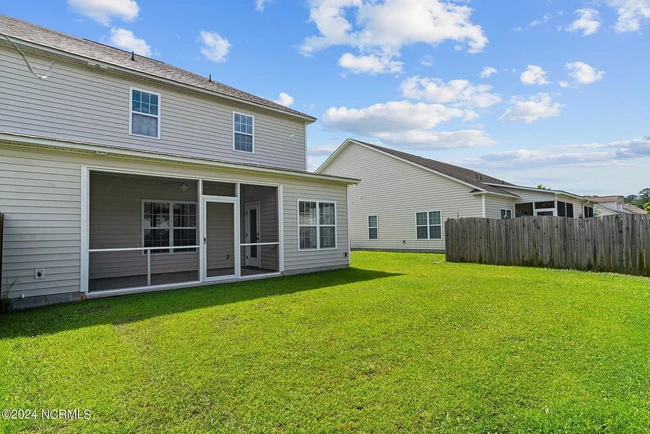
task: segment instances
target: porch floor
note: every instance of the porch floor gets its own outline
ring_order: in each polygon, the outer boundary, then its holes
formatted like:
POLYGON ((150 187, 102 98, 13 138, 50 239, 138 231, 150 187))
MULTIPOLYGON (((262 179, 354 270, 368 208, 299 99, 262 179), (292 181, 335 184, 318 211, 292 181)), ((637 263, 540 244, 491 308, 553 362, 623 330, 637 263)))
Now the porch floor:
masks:
MULTIPOLYGON (((120 289, 137 288, 147 286, 147 275, 137 275, 111 278, 89 279, 89 291, 93 292, 120 289)), ((151 286, 196 282, 199 280, 198 271, 191 271, 187 272, 161 273, 151 275, 151 286)), ((276 271, 256 268, 241 268, 241 275, 243 277, 273 273, 276 271)), ((208 277, 226 276, 234 274, 233 268, 224 268, 222 269, 208 269, 208 277)))

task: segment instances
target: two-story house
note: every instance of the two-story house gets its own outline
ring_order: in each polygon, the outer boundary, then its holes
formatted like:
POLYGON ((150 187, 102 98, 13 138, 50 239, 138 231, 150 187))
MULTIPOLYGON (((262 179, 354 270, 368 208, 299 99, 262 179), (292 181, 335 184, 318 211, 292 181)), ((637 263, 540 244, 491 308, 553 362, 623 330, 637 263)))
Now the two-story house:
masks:
POLYGON ((593 206, 584 197, 564 191, 521 186, 472 170, 442 162, 348 138, 326 161, 315 173, 337 176, 349 176, 361 179, 360 184, 351 186, 349 196, 351 245, 353 249, 421 251, 445 252, 444 221, 448 219, 475 217, 502 219, 529 216, 555 216, 571 218, 593 217, 593 206))
POLYGON ((18 304, 33 305, 154 290, 169 289, 348 267, 349 261, 347 190, 354 179, 309 173, 306 169, 306 127, 315 121, 314 117, 167 64, 0 15, 0 213, 5 213, 2 258, 2 291, 18 304))

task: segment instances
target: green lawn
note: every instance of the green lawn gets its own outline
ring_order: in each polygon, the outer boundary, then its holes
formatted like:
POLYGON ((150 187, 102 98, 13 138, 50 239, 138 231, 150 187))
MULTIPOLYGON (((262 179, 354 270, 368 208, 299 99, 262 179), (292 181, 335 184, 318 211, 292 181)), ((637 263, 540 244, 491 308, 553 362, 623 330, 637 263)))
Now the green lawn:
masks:
POLYGON ((0 431, 72 432, 410 432, 650 432, 650 279, 565 271, 445 263, 443 255, 354 252, 351 269, 300 276, 82 302, 0 316, 0 408, 33 409, 90 409, 92 420, 0 421, 0 431))

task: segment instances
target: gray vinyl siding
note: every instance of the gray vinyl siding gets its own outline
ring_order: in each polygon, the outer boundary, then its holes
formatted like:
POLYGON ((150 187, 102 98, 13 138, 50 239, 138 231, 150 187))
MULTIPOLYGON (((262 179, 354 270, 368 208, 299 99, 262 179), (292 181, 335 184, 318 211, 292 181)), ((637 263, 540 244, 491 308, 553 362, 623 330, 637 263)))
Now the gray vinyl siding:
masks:
POLYGON ((515 216, 514 205, 514 198, 510 198, 498 196, 486 195, 486 217, 493 219, 501 219, 501 209, 508 209, 512 211, 513 218, 515 216))
POLYGON ((358 249, 401 250, 429 250, 440 251, 444 250, 444 223, 441 240, 416 240, 415 213, 426 211, 442 211, 442 222, 453 217, 482 217, 482 197, 469 193, 474 188, 354 143, 350 143, 326 168, 324 173, 361 179, 360 184, 349 188, 351 248, 358 249), (378 240, 368 240, 368 215, 378 215, 378 240))
POLYGON ((0 143, 0 212, 6 213, 3 261, 3 280, 17 280, 12 289, 11 297, 48 295, 80 291, 81 231, 81 167, 86 166, 123 170, 220 180, 265 183, 283 186, 285 272, 292 273, 324 267, 340 268, 348 266, 347 247, 347 226, 346 185, 339 182, 306 179, 293 176, 256 173, 249 171, 121 157, 105 156, 86 153, 51 150, 0 143), (337 249, 317 251, 298 251, 297 202, 298 198, 337 201, 337 249), (35 268, 44 268, 47 274, 43 280, 34 279, 35 268))
POLYGON ((541 189, 539 191, 510 188, 506 187, 500 187, 505 189, 519 196, 515 202, 518 203, 526 203, 535 202, 554 201, 555 199, 555 194, 551 192, 545 191, 541 189))
MULTIPOLYGON (((121 146, 138 150, 163 152, 193 157, 210 158, 233 162, 259 164, 291 169, 305 170, 305 124, 302 120, 191 91, 106 71, 58 59, 47 80, 36 79, 27 69, 25 63, 16 51, 7 47, 0 42, 0 131, 19 133, 104 145, 121 146), (130 86, 161 94, 161 139, 129 135, 130 86), (233 151, 233 115, 234 111, 254 116, 255 154, 233 151)), ((37 67, 49 65, 52 60, 28 51, 29 60, 37 67)))

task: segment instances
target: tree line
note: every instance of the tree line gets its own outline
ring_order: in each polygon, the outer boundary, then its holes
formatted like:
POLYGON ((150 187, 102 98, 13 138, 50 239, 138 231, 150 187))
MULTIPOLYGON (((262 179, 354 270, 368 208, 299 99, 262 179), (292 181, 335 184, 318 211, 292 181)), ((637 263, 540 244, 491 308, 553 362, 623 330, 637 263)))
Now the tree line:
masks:
POLYGON ((625 202, 646 210, 650 215, 650 188, 643 188, 638 194, 634 195, 629 195, 625 197, 625 202))

